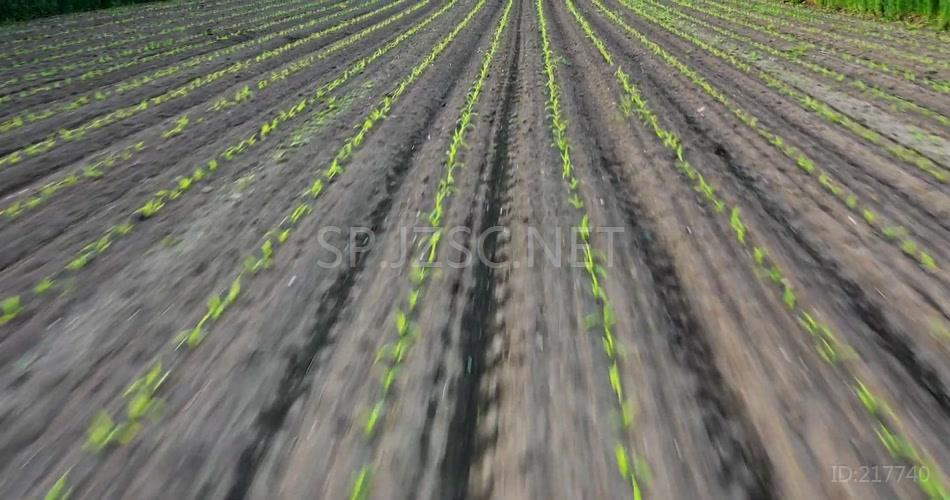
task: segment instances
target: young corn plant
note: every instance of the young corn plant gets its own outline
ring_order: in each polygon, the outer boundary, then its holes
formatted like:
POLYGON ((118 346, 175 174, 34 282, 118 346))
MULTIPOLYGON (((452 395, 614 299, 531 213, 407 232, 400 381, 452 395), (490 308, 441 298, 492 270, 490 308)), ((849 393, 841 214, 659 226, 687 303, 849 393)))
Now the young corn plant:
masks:
POLYGON ((72 488, 68 486, 69 472, 66 472, 56 481, 44 497, 44 500, 67 500, 70 496, 72 492, 72 488))
MULTIPOLYGON (((614 11, 607 8, 598 0, 594 0, 594 5, 624 31, 650 50, 654 54, 687 78, 708 95, 734 114, 739 120, 787 157, 793 160, 800 169, 812 176, 816 176, 821 187, 833 195, 836 200, 857 211, 871 210, 859 206, 857 196, 836 184, 827 172, 817 166, 813 160, 798 148, 790 144, 747 112, 739 107, 724 93, 714 86, 700 74, 628 24, 614 11)), ((920 248, 915 254, 906 254, 927 270, 933 272, 937 272, 937 265, 931 254, 920 248)), ((874 214, 874 224, 867 217, 863 218, 873 229, 882 234, 885 228, 893 225, 874 214)), ((635 12, 649 18, 647 14, 633 6, 630 0, 620 0, 621 4, 635 12)))
POLYGON ((176 125, 172 128, 162 133, 162 136, 165 140, 175 136, 180 135, 189 124, 189 120, 187 115, 184 115, 176 121, 176 125))
MULTIPOLYGON (((918 50, 909 50, 894 43, 884 44, 876 42, 874 37, 869 37, 864 34, 857 36, 842 34, 835 30, 790 20, 785 16, 781 15, 783 11, 775 6, 765 8, 761 5, 744 3, 740 4, 726 1, 725 3, 744 9, 750 16, 770 19, 773 24, 789 29, 793 34, 797 31, 806 33, 818 37, 822 40, 834 40, 844 47, 855 47, 873 54, 879 54, 883 57, 893 58, 902 61, 906 60, 915 62, 928 68, 939 69, 950 69, 950 61, 943 59, 936 59, 918 50)), ((911 39, 907 39, 911 44, 911 39)))
MULTIPOLYGON (((198 89, 229 76, 240 74, 268 60, 276 57, 286 52, 315 42, 380 13, 395 8, 407 0, 397 0, 378 9, 343 21, 331 27, 308 35, 257 55, 231 64, 224 68, 195 79, 184 85, 138 103, 114 110, 99 116, 73 128, 61 130, 59 134, 54 134, 41 141, 0 157, 0 168, 18 163, 23 158, 37 158, 64 143, 80 140, 88 133, 125 120, 149 109, 186 96, 198 89)), ((319 21, 346 14, 361 8, 357 6, 350 9, 342 10, 319 21)))
MULTIPOLYGON (((608 363, 608 380, 615 397, 624 434, 633 428, 635 413, 632 402, 626 395, 620 373, 620 354, 613 331, 616 324, 615 314, 602 280, 607 275, 600 263, 601 258, 591 244, 590 217, 578 193, 580 181, 576 178, 570 154, 570 146, 567 134, 567 124, 562 115, 559 86, 557 82, 557 67, 547 27, 548 23, 544 13, 543 0, 536 0, 536 4, 542 45, 543 69, 546 78, 547 100, 551 129, 562 164, 562 177, 568 189, 570 203, 580 214, 579 229, 584 257, 584 266, 590 281, 591 293, 600 310, 585 317, 585 323, 588 327, 600 329, 603 347, 608 363)), ((646 462, 634 454, 621 438, 615 442, 615 458, 618 472, 630 485, 633 498, 639 500, 643 497, 643 488, 649 477, 649 468, 646 462)), ((598 40, 595 44, 611 65, 612 59, 602 42, 598 40)), ((573 2, 567 0, 568 9, 576 12, 573 2)))
MULTIPOLYGON (((97 102, 113 95, 118 95, 152 82, 158 79, 179 73, 185 69, 195 67, 236 53, 243 49, 258 46, 270 40, 312 27, 322 20, 313 19, 307 22, 282 30, 268 34, 260 38, 243 42, 208 53, 192 57, 185 61, 159 69, 147 75, 130 78, 110 87, 97 89, 92 94, 97 102)), ((246 25, 264 33, 271 27, 293 21, 297 21, 316 16, 328 10, 343 7, 340 5, 308 9, 301 13, 288 17, 286 12, 279 13, 266 23, 256 22, 246 25)), ((64 87, 73 82, 77 78, 66 78, 4 96, 0 96, 0 104, 16 101, 64 87)), ((29 119, 30 122, 42 120, 64 111, 61 102, 36 113, 38 117, 29 119)), ((125 68, 122 63, 107 69, 90 71, 80 76, 79 80, 92 78, 125 68)))
MULTIPOLYGON (((942 473, 908 441, 894 431, 898 426, 893 424, 897 419, 880 397, 874 395, 867 389, 867 385, 853 374, 849 364, 858 358, 856 352, 845 342, 839 339, 828 326, 817 320, 815 314, 807 312, 796 296, 790 280, 786 277, 765 246, 756 243, 757 239, 742 219, 738 206, 734 205, 731 210, 716 210, 722 216, 728 211, 730 225, 740 246, 750 251, 755 267, 777 285, 784 303, 812 339, 816 350, 825 361, 844 372, 847 377, 854 381, 858 398, 864 405, 873 421, 878 435, 890 453, 897 459, 935 471, 930 480, 919 485, 923 492, 933 500, 947 499, 942 473)), ((684 157, 682 143, 677 136, 662 127, 657 116, 648 105, 622 68, 616 64, 614 72, 624 99, 629 101, 625 108, 632 111, 628 116, 636 115, 651 129, 666 147, 678 155, 674 165, 691 181, 697 184, 702 175, 684 157)), ((572 0, 567 0, 569 9, 589 40, 599 39, 585 19, 573 6, 572 0)), ((620 25, 623 21, 598 0, 593 0, 595 6, 616 24, 620 25)), ((613 59, 602 43, 594 42, 607 64, 613 66, 613 59)), ((729 206, 724 200, 719 200, 719 206, 729 206)))
POLYGON ((0 321, 0 325, 5 324, 14 319, 23 309, 21 302, 20 296, 13 296, 5 299, 0 303, 0 321))
MULTIPOLYGON (((411 278, 411 288, 406 300, 404 309, 397 308, 395 319, 396 341, 383 346, 377 353, 376 362, 385 362, 381 383, 381 390, 377 400, 372 406, 363 425, 365 438, 371 439, 385 414, 386 403, 399 370, 415 339, 421 337, 421 326, 415 323, 412 319, 424 290, 430 267, 435 262, 443 229, 442 224, 446 204, 454 191, 454 172, 462 166, 460 157, 466 132, 474 127, 472 123, 475 107, 481 95, 495 56, 509 21, 513 0, 508 0, 499 23, 494 32, 490 46, 483 57, 479 72, 467 95, 461 111, 446 154, 444 172, 437 186, 434 205, 427 219, 432 230, 427 243, 421 243, 418 257, 411 278)), ((366 496, 371 483, 372 464, 367 462, 359 471, 351 489, 351 498, 362 498, 366 496)))
MULTIPOLYGON (((353 77, 363 72, 367 66, 411 37, 456 4, 457 0, 451 1, 419 23, 377 50, 371 55, 361 59, 345 70, 338 77, 317 89, 314 94, 279 112, 276 117, 261 124, 259 129, 225 150, 206 164, 197 168, 190 176, 177 178, 172 188, 159 191, 124 222, 107 230, 99 240, 84 247, 53 279, 68 271, 74 272, 83 268, 107 249, 113 241, 128 234, 142 220, 153 218, 169 203, 177 200, 197 183, 216 172, 221 164, 232 160, 266 139, 278 126, 299 116, 310 106, 324 102, 329 95, 353 77)), ((364 121, 364 130, 345 145, 324 177, 328 181, 342 172, 342 163, 362 141, 369 129, 364 121)), ((426 4, 428 0, 424 0, 399 14, 355 34, 352 42, 392 23, 426 4)), ((314 56, 326 57, 345 45, 333 44, 314 56)), ((310 191, 311 196, 318 196, 324 180, 318 179, 310 191)), ((371 116, 376 122, 385 114, 383 109, 378 109, 371 116)), ((278 231, 285 238, 290 234, 286 227, 278 231)), ((391 105, 394 97, 388 96, 383 100, 391 105)), ((400 94, 407 90, 407 85, 400 90, 400 94)))
MULTIPOLYGON (((242 279, 268 267, 273 261, 275 244, 282 244, 288 240, 291 230, 307 215, 314 211, 307 198, 316 198, 323 191, 310 188, 288 216, 265 234, 259 253, 246 258, 227 291, 208 300, 206 313, 195 326, 182 332, 173 339, 174 352, 189 352, 197 349, 205 338, 212 324, 220 319, 238 299, 242 290, 242 279)), ((363 58, 348 68, 338 77, 322 87, 309 98, 303 101, 307 105, 324 101, 329 93, 345 83, 350 78, 363 72, 366 67, 384 54, 410 39, 457 4, 457 0, 452 0, 372 54, 363 58)), ((469 23, 485 4, 485 0, 480 0, 454 30, 441 40, 402 82, 394 93, 385 97, 381 106, 389 109, 408 88, 408 84, 417 80, 423 71, 434 63, 436 59, 469 23)), ((124 444, 120 437, 130 435, 133 439, 140 429, 135 424, 141 424, 140 412, 127 412, 125 421, 117 424, 106 414, 109 419, 100 418, 95 424, 96 438, 92 441, 106 445, 124 444)), ((166 370, 162 375, 158 384, 150 383, 156 379, 146 375, 144 384, 139 378, 133 382, 125 395, 131 408, 131 402, 138 396, 147 395, 149 399, 140 396, 135 407, 158 401, 155 393, 171 372, 166 370)), ((339 152, 348 151, 350 155, 356 146, 362 142, 369 130, 364 127, 343 146, 339 152)), ((304 111, 306 106, 297 104, 286 113, 280 114, 288 119, 304 111)), ((219 167, 216 159, 208 164, 208 171, 214 171, 219 167)), ((328 168, 315 179, 315 183, 323 181, 327 176, 328 168)), ((64 478, 61 486, 58 482, 50 491, 51 495, 59 486, 68 487, 64 478)), ((385 115, 370 113, 381 120, 385 115)))
POLYGON ((895 158, 919 169, 943 184, 950 180, 950 173, 930 159, 917 151, 883 137, 877 132, 859 123, 850 117, 838 111, 827 104, 799 90, 772 73, 757 68, 755 60, 741 51, 727 51, 722 44, 710 44, 695 35, 695 29, 681 30, 672 23, 670 14, 655 14, 644 9, 645 0, 629 1, 625 3, 629 8, 650 21, 662 27, 671 33, 688 41, 722 60, 731 64, 738 70, 758 78, 769 87, 799 103, 803 108, 816 114, 830 123, 839 125, 857 137, 882 147, 895 158))
POLYGON ((157 362, 142 376, 133 381, 123 394, 128 401, 126 407, 127 419, 120 423, 116 423, 106 411, 100 411, 93 420, 88 428, 85 448, 94 453, 98 453, 111 446, 129 444, 143 428, 142 420, 149 415, 155 416, 160 410, 162 403, 153 396, 171 373, 164 370, 161 363, 157 362))
POLYGON ((743 9, 739 9, 720 3, 712 3, 701 0, 688 0, 697 2, 707 7, 711 15, 760 33, 764 33, 790 43, 797 44, 803 44, 809 51, 816 50, 833 56, 847 62, 885 73, 896 78, 903 79, 913 84, 922 86, 941 93, 950 93, 950 83, 945 80, 937 80, 921 76, 907 69, 896 68, 881 61, 854 54, 825 45, 819 47, 812 43, 803 41, 775 28, 771 18, 751 15, 743 9))
MULTIPOLYGON (((904 97, 895 95, 890 92, 852 75, 842 73, 812 61, 805 57, 808 51, 807 46, 795 51, 780 50, 770 45, 761 43, 736 31, 729 30, 682 11, 652 0, 647 0, 648 4, 661 12, 674 16, 683 22, 700 26, 725 37, 756 49, 775 58, 787 60, 834 82, 842 82, 873 99, 884 101, 893 111, 914 113, 920 116, 933 120, 942 126, 950 126, 950 118, 913 100, 913 97, 904 97)), ((700 8, 683 0, 671 0, 677 6, 705 14, 700 8)))
MULTIPOLYGON (((288 65, 257 82, 254 88, 263 89, 295 73, 303 70, 339 51, 363 39, 372 33, 383 29, 424 7, 428 0, 425 0, 386 19, 367 28, 335 42, 288 65)), ((280 123, 293 117, 299 109, 289 114, 283 112, 271 121, 263 124, 258 134, 247 137, 242 141, 227 148, 223 154, 223 159, 230 160, 274 131, 280 123)), ((48 191, 42 196, 32 195, 27 201, 30 205, 18 204, 11 205, 14 215, 18 215, 26 209, 31 209, 45 202, 62 189, 74 186, 79 180, 91 178, 85 175, 77 177, 72 173, 63 179, 50 184, 56 187, 48 191)), ((248 102, 255 96, 248 85, 236 92, 234 101, 225 99, 227 105, 214 104, 206 112, 211 113, 248 102)), ((121 160, 127 161, 150 145, 141 140, 133 148, 129 148, 121 153, 121 160)), ((180 134, 189 123, 187 117, 182 117, 174 128, 164 133, 163 138, 167 140, 180 134)), ((116 160, 110 156, 105 160, 91 166, 97 168, 104 162, 106 167, 111 168, 116 160)), ((177 199, 180 192, 171 192, 171 200, 177 199)), ((305 105, 298 102, 298 107, 305 105)), ((166 201, 163 196, 159 201, 166 201)), ((194 180, 199 182, 203 177, 194 180)), ((195 172, 194 176, 202 173, 195 172)))
MULTIPOLYGON (((202 32, 154 41, 137 46, 132 45, 137 38, 185 32, 203 23, 190 23, 172 30, 163 30, 155 34, 132 32, 138 35, 132 38, 119 39, 104 45, 91 45, 75 51, 56 53, 55 58, 72 58, 78 55, 121 47, 125 49, 115 53, 104 53, 96 58, 76 58, 72 62, 60 64, 54 67, 16 75, 0 82, 0 88, 23 82, 44 81, 61 74, 89 68, 79 76, 69 76, 40 86, 55 85, 58 89, 75 82, 79 82, 174 56, 183 53, 194 52, 213 45, 218 41, 227 40, 236 36, 245 29, 262 25, 267 21, 285 18, 294 13, 317 6, 306 1, 289 4, 273 1, 237 10, 231 14, 216 16, 209 21, 222 34, 215 38, 209 38, 202 32), (270 13, 274 6, 288 7, 270 13), (267 14, 253 16, 249 18, 249 14, 267 14), (236 23, 224 24, 236 19, 236 23)), ((27 64, 25 60, 19 62, 13 66, 17 67, 27 64)))

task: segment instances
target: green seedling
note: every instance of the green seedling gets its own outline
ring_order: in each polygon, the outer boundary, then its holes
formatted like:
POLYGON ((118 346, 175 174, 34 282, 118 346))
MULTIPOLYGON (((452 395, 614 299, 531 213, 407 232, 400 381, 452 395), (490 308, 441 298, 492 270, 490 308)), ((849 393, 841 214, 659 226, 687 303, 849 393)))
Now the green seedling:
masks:
POLYGON ((51 289, 55 284, 54 280, 49 277, 44 277, 34 288, 34 293, 37 295, 41 295, 45 293, 51 289))
POLYGON ((150 200, 137 211, 143 218, 150 218, 156 214, 165 204, 163 200, 156 198, 150 200))
MULTIPOLYGON (((755 265, 761 268, 767 268, 772 281, 782 285, 783 298, 790 309, 796 312, 802 325, 814 338, 816 348, 823 359, 836 366, 843 367, 845 362, 856 357, 853 349, 837 340, 829 327, 820 323, 811 315, 801 310, 789 281, 782 276, 782 272, 776 264, 769 262, 769 254, 765 248, 752 243, 755 265)), ((678 142, 670 139, 671 133, 661 130, 652 112, 643 101, 622 70, 617 68, 615 72, 621 88, 626 94, 627 107, 631 112, 627 116, 638 116, 654 129, 658 138, 668 147, 677 151, 673 146, 678 142)), ((927 461, 921 458, 910 443, 892 432, 882 423, 877 431, 881 440, 893 455, 901 457, 917 465, 927 465, 927 461)), ((593 0, 595 7, 619 26, 645 44, 662 57, 662 49, 631 28, 615 13, 604 6, 600 0, 593 0)), ((752 240, 752 236, 742 221, 738 208, 733 208, 730 217, 730 224, 741 242, 752 240)), ((869 412, 876 420, 884 403, 865 389, 858 395, 869 412)), ((588 38, 598 38, 574 6, 572 0, 567 0, 568 8, 581 26, 588 38)), ((942 498, 939 494, 943 487, 941 479, 919 487, 931 498, 942 498)), ((702 176, 685 161, 677 161, 676 165, 687 178, 694 182, 702 176)), ((631 469, 625 453, 617 452, 618 467, 624 475, 631 469)), ((770 142, 784 147, 783 142, 776 135, 769 135, 770 142)), ((736 113, 744 123, 752 123, 747 114, 736 113)), ((715 96, 715 89, 699 86, 715 96)), ((901 231, 893 231, 892 237, 897 238, 901 231)), ((611 343, 605 342, 605 349, 611 349, 611 343)), ((539 0, 538 5, 539 13, 541 9, 539 0)), ((676 67, 675 62, 667 60, 676 67)), ((620 0, 627 5, 627 0, 620 0)), ((605 61, 612 60, 605 56, 605 61)))
POLYGON ((43 500, 68 500, 68 499, 73 489, 68 486, 68 472, 62 475, 53 485, 45 496, 43 500))
POLYGON ((0 325, 4 325, 13 319, 22 311, 23 307, 21 301, 20 296, 14 296, 4 299, 0 304, 0 312, 3 312, 0 316, 0 325))

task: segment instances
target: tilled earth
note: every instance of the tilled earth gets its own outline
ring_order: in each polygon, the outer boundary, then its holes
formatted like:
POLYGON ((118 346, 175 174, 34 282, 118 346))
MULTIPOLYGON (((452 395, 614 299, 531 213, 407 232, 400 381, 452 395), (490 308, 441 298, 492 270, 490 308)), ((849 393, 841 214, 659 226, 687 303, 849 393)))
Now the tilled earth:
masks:
POLYGON ((0 498, 435 498, 803 498, 950 499, 950 117, 950 35, 759 0, 539 0, 307 1, 225 0, 149 4, 6 26, 0 39, 0 498))

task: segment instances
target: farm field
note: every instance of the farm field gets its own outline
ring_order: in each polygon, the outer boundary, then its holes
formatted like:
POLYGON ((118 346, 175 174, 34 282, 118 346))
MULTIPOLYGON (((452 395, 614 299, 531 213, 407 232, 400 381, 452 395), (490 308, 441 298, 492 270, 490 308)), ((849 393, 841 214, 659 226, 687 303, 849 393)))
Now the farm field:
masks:
POLYGON ((759 0, 212 0, 141 5, 0 25, 0 498, 75 498, 723 499, 950 499, 950 34, 759 0))

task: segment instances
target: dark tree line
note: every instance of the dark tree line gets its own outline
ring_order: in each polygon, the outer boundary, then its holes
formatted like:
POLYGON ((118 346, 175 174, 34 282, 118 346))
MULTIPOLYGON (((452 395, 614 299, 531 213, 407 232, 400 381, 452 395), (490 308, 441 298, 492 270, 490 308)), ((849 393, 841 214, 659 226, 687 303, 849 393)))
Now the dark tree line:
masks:
POLYGON ((110 8, 124 5, 151 2, 156 0, 0 0, 0 22, 20 21, 67 13, 110 8))

